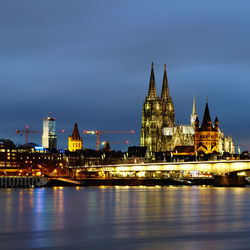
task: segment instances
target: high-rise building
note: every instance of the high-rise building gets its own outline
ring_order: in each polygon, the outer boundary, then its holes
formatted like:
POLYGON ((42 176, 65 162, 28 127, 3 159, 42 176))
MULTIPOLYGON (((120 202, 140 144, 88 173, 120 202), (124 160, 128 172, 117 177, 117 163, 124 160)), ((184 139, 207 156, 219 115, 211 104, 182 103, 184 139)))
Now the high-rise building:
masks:
POLYGON ((49 112, 49 116, 43 119, 43 127, 42 142, 42 146, 45 148, 49 148, 47 149, 53 150, 57 148, 57 143, 56 126, 56 119, 50 115, 52 114, 50 113, 49 112))
POLYGON ((83 145, 82 141, 82 137, 81 139, 78 128, 77 123, 75 123, 73 131, 72 136, 69 136, 68 139, 68 150, 71 151, 82 150, 83 145))

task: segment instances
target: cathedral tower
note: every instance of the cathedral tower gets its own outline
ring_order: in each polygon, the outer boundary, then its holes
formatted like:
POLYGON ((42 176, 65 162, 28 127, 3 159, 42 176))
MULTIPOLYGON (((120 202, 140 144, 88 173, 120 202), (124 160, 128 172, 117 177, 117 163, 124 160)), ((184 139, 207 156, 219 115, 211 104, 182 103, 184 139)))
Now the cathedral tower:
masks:
POLYGON ((153 63, 152 64, 148 94, 145 99, 143 107, 142 116, 141 139, 141 146, 147 146, 149 150, 155 152, 163 150, 165 148, 163 144, 164 144, 163 135, 162 131, 164 126, 174 126, 175 118, 174 110, 174 106, 171 98, 169 94, 168 82, 167 78, 166 65, 165 66, 162 87, 161 97, 157 97, 153 63))
POLYGON ((155 81, 154 70, 153 65, 154 67, 153 61, 152 63, 151 72, 149 85, 148 96, 147 95, 148 100, 155 100, 157 98, 156 85, 155 81))
POLYGON ((175 115, 173 102, 171 96, 170 98, 168 83, 166 67, 166 63, 164 66, 164 73, 162 87, 161 97, 161 101, 163 120, 163 126, 166 127, 173 127, 175 124, 175 115))
POLYGON ((159 151, 159 149, 161 145, 160 141, 161 137, 162 118, 161 113, 160 98, 157 97, 155 80, 153 62, 152 65, 150 78, 148 94, 145 99, 143 107, 142 116, 141 139, 141 146, 147 146, 150 152, 151 151, 159 151))

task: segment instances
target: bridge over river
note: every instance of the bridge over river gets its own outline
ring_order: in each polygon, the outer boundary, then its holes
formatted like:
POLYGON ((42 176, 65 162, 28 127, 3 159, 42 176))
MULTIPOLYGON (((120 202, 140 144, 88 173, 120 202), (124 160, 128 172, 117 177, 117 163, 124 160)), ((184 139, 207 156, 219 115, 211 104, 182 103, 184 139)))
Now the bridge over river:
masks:
POLYGON ((150 163, 128 164, 107 165, 93 166, 89 166, 81 167, 86 169, 86 171, 95 172, 105 172, 105 173, 109 172, 116 173, 116 172, 123 173, 129 173, 134 172, 138 173, 151 172, 169 172, 173 171, 178 172, 189 172, 194 171, 201 172, 205 172, 216 175, 220 175, 250 170, 250 160, 223 160, 221 161, 206 161, 202 162, 198 161, 196 162, 177 162, 155 163, 150 163))
POLYGON ((212 161, 180 162, 149 163, 127 164, 123 164, 88 166, 79 166, 71 167, 76 178, 81 178, 79 173, 83 171, 87 178, 98 178, 104 180, 120 179, 122 182, 124 179, 157 180, 165 180, 176 179, 185 181, 186 180, 190 180, 194 181, 194 178, 203 179, 203 180, 208 179, 212 180, 215 186, 245 186, 245 175, 250 174, 250 160, 222 160, 220 161, 212 161))

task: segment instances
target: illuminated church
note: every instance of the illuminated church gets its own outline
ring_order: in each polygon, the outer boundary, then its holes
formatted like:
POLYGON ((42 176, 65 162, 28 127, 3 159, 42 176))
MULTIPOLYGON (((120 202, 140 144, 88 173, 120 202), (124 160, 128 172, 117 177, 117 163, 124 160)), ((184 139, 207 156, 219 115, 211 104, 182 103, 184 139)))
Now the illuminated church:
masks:
POLYGON ((72 151, 82 150, 83 146, 82 138, 80 136, 78 128, 77 123, 76 124, 75 122, 73 131, 72 136, 69 136, 68 139, 68 150, 74 152, 72 151))
POLYGON ((152 66, 150 80, 148 94, 145 99, 143 107, 142 116, 141 139, 141 146, 147 146, 149 150, 154 152, 161 151, 165 151, 165 141, 163 135, 163 127, 174 127, 175 123, 175 114, 173 102, 171 97, 170 97, 167 77, 166 66, 165 66, 162 87, 161 97, 158 97, 156 91, 156 85, 155 81, 153 64, 152 62, 152 66))
POLYGON ((206 103, 206 106, 203 119, 209 123, 207 127, 205 127, 205 121, 200 128, 199 125, 198 116, 196 112, 196 107, 195 98, 194 96, 190 125, 175 125, 175 114, 173 101, 170 95, 166 69, 166 65, 165 65, 162 85, 161 96, 158 98, 156 91, 156 85, 154 73, 153 62, 152 64, 148 94, 145 99, 143 106, 142 116, 141 137, 141 146, 147 146, 150 152, 174 151, 177 146, 193 146, 193 153, 200 153, 204 154, 229 152, 230 154, 235 152, 234 144, 231 136, 225 136, 218 126, 218 118, 216 118, 215 125, 211 125, 211 120, 209 112, 208 103, 206 103), (217 132, 217 141, 209 146, 206 136, 215 136, 217 132))

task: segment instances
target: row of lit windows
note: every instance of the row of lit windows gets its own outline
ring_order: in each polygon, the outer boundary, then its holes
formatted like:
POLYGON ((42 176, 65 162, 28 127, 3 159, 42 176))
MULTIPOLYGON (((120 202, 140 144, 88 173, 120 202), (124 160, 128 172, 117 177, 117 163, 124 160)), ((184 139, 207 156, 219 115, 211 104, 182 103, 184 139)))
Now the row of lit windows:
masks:
MULTIPOLYGON (((209 135, 200 135, 200 139, 205 139, 209 138, 209 135)), ((211 138, 214 139, 218 138, 218 136, 214 135, 216 136, 211 135, 211 138)))
POLYGON ((81 147, 81 143, 72 143, 72 147, 80 148, 81 147))
MULTIPOLYGON (((61 158, 59 157, 42 157, 42 158, 43 159, 54 160, 58 160, 61 158)), ((28 157, 20 157, 20 159, 33 159, 31 158, 36 159, 38 159, 35 157, 31 157, 27 156, 28 157)), ((40 158, 41 159, 41 157, 38 157, 39 160, 40 158)))
POLYGON ((0 152, 11 152, 9 151, 14 152, 16 152, 16 150, 12 149, 13 150, 7 149, 0 149, 0 152))

